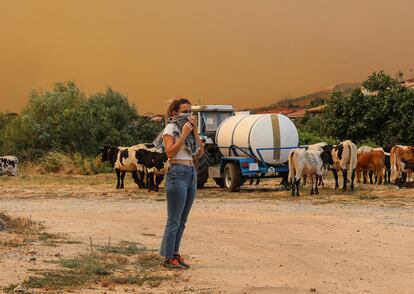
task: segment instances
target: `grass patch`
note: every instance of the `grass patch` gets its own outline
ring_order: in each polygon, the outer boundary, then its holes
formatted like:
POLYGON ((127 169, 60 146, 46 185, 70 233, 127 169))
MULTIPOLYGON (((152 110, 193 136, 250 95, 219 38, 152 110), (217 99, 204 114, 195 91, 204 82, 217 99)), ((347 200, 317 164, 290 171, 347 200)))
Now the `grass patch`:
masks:
POLYGON ((78 271, 80 274, 87 276, 97 276, 108 275, 114 270, 120 267, 115 263, 102 256, 95 254, 88 254, 90 255, 85 255, 70 259, 60 259, 59 263, 62 267, 78 271))
POLYGON ((125 255, 128 256, 135 255, 144 252, 148 251, 145 247, 141 246, 134 242, 125 241, 121 241, 118 245, 115 246, 110 244, 110 240, 106 245, 102 246, 96 246, 97 250, 101 251, 100 252, 108 254, 108 253, 125 255))
POLYGON ((44 227, 41 223, 34 221, 30 218, 12 217, 8 215, 8 214, 4 212, 0 212, 0 222, 2 222, 5 226, 8 231, 11 232, 18 234, 39 234, 44 228, 44 227))
MULTIPOLYGON (((58 264, 60 268, 52 270, 32 270, 34 274, 21 283, 26 289, 40 289, 44 292, 54 291, 58 291, 84 288, 91 284, 99 284, 103 287, 108 287, 109 289, 116 284, 123 285, 133 285, 151 287, 149 288, 159 287, 163 281, 168 281, 178 276, 178 274, 162 270, 162 258, 144 247, 139 246, 134 242, 123 241, 114 246, 108 244, 101 246, 93 246, 91 240, 91 249, 89 254, 81 255, 71 258, 60 259, 52 262, 58 264)), ((11 293, 17 285, 11 285, 5 288, 6 292, 11 293)))
POLYGON ((60 234, 50 233, 44 231, 45 227, 41 222, 34 221, 30 218, 12 217, 4 212, 0 212, 0 226, 3 226, 9 234, 9 238, 0 240, 0 247, 19 247, 27 245, 31 242, 35 241, 39 241, 43 243, 43 245, 50 246, 56 246, 59 244, 78 244, 82 243, 78 241, 68 240, 64 234, 60 234))
POLYGON ((90 175, 101 173, 107 173, 112 171, 112 167, 105 163, 101 163, 101 156, 93 157, 87 157, 77 153, 73 154, 73 155, 56 151, 50 151, 41 158, 35 161, 29 162, 24 162, 22 165, 22 171, 29 174, 38 173, 42 174, 55 173, 63 174, 90 175))

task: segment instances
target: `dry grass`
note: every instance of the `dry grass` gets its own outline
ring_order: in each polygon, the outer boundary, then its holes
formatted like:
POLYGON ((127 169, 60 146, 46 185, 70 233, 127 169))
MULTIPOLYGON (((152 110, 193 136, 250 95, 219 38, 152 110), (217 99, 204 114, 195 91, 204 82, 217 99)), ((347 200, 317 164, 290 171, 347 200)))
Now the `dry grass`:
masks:
POLYGON ((4 232, 0 232, 1 236, 0 245, 0 249, 5 248, 26 246, 34 242, 40 241, 42 245, 55 247, 59 244, 79 244, 79 241, 68 240, 66 235, 62 234, 54 234, 46 232, 43 224, 39 222, 35 221, 30 218, 12 217, 8 214, 4 212, 0 212, 0 221, 5 224, 6 228, 4 232))
POLYGON ((85 157, 78 153, 72 155, 55 151, 51 151, 35 162, 22 162, 20 170, 22 174, 48 174, 53 173, 71 175, 91 175, 111 171, 111 167, 106 163, 102 163, 100 155, 93 157, 85 157))
POLYGON ((34 235, 36 234, 40 234, 44 227, 41 223, 33 221, 31 218, 12 217, 7 214, 8 213, 2 212, 0 210, 0 219, 6 226, 6 230, 13 233, 20 234, 30 234, 34 235))
MULTIPOLYGON (((159 256, 149 252, 149 250, 143 247, 138 247, 136 243, 124 241, 118 244, 113 246, 109 244, 98 246, 91 245, 91 251, 87 254, 80 255, 72 258, 61 259, 54 261, 59 267, 58 269, 42 270, 33 270, 34 274, 21 283, 26 289, 40 291, 41 293, 53 291, 58 291, 83 288, 93 284, 98 284, 105 288, 112 288, 117 285, 145 286, 151 288, 160 286, 163 281, 167 281, 179 276, 162 270, 162 260, 159 256)), ((5 292, 12 292, 16 285, 11 285, 5 288, 5 292)))

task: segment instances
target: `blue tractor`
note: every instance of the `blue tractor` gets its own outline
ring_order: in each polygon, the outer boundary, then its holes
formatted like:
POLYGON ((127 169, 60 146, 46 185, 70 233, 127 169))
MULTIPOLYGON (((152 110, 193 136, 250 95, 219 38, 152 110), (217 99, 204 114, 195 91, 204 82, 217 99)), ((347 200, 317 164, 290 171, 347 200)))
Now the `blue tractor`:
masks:
POLYGON ((296 128, 292 121, 287 117, 277 114, 261 114, 252 115, 248 112, 235 112, 231 105, 207 105, 203 106, 193 105, 193 113, 197 116, 199 134, 205 143, 205 155, 199 159, 197 166, 198 180, 198 188, 202 188, 210 177, 217 185, 232 192, 237 192, 246 181, 259 183, 260 178, 273 178, 278 177, 282 178, 281 185, 286 186, 288 182, 288 166, 287 161, 290 150, 298 148, 299 140, 296 128))

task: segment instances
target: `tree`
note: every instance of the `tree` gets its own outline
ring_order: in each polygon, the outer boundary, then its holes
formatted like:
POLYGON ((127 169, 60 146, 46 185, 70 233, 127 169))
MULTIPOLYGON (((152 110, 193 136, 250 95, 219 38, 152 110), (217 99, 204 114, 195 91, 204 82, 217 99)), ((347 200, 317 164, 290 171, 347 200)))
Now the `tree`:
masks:
POLYGON ((82 91, 72 81, 62 83, 55 83, 51 91, 32 91, 27 104, 23 109, 21 115, 9 121, 1 132, 1 115, 0 119, 0 141, 2 149, 10 153, 16 154, 25 159, 34 159, 52 150, 74 154, 79 153, 89 156, 98 154, 100 146, 107 145, 127 146, 143 142, 152 141, 160 130, 161 126, 145 118, 139 116, 134 105, 130 105, 126 96, 109 88, 105 92, 96 94, 87 99, 82 91))
POLYGON ((414 107, 414 91, 401 85, 399 81, 387 75, 383 72, 374 73, 363 83, 363 87, 372 93, 365 94, 359 89, 354 90, 351 95, 346 96, 339 92, 334 92, 328 102, 326 107, 323 112, 323 116, 321 120, 323 122, 325 134, 335 137, 341 140, 349 139, 357 143, 369 140, 378 145, 388 148, 395 144, 414 144, 414 125, 413 121, 414 107))

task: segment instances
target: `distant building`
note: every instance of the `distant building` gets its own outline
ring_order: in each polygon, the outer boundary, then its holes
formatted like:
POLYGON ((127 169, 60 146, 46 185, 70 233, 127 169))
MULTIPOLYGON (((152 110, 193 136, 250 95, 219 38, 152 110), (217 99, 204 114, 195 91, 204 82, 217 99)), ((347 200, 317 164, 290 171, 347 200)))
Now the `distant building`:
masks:
MULTIPOLYGON (((401 85, 405 86, 407 88, 413 88, 414 90, 414 78, 412 78, 405 80, 401 81, 401 85)), ((374 96, 378 95, 379 91, 370 91, 361 86, 361 91, 364 95, 369 96, 374 96)))

